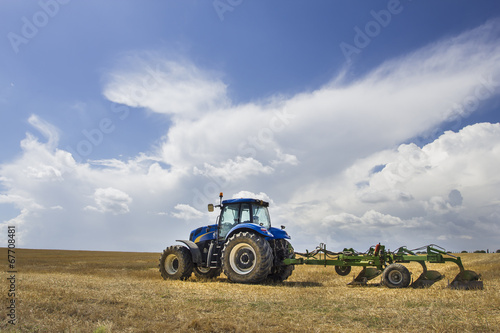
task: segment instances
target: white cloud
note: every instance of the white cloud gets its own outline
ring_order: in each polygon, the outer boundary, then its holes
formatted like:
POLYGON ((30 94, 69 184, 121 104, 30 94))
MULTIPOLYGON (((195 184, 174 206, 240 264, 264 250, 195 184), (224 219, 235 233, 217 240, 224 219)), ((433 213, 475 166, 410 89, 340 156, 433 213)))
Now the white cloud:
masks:
POLYGON ((152 53, 144 54, 140 57, 131 55, 122 60, 123 69, 116 69, 108 75, 104 94, 110 101, 135 107, 146 107, 155 112, 167 114, 173 114, 185 117, 193 117, 205 112, 213 110, 228 103, 226 95, 226 84, 214 77, 214 73, 204 71, 190 63, 170 61, 152 53))
POLYGON ((299 164, 298 158, 295 155, 283 153, 280 149, 276 149, 277 158, 276 159, 271 161, 271 165, 276 166, 282 164, 289 164, 294 166, 299 164))
POLYGON ((396 226, 405 227, 405 222, 400 219, 400 218, 386 214, 383 214, 374 210, 369 210, 359 217, 352 214, 344 213, 327 216, 322 220, 322 226, 345 228, 352 230, 358 228, 362 228, 362 230, 366 230, 366 228, 386 228, 396 226))
MULTIPOLYGON (((488 232, 488 237, 499 237, 500 233, 493 226, 497 224, 497 219, 500 206, 490 202, 498 202, 499 194, 495 189, 500 185, 500 176, 494 167, 500 164, 500 124, 483 123, 466 127, 458 132, 447 132, 433 142, 421 148, 412 144, 402 145, 393 154, 377 153, 354 164, 344 176, 336 180, 337 189, 329 189, 331 195, 344 198, 335 202, 337 210, 356 213, 348 214, 344 213, 333 215, 323 220, 323 224, 337 222, 341 226, 349 225, 353 228, 362 225, 396 225, 416 228, 424 221, 429 230, 420 231, 423 236, 440 230, 449 232, 446 238, 440 237, 436 240, 480 239, 488 232), (367 212, 380 212, 385 218, 368 218, 367 212), (382 170, 376 173, 369 173, 373 166, 386 164, 382 170), (359 187, 355 185, 363 180, 365 186, 359 187)), ((328 189, 320 189, 320 193, 326 193, 328 189)))
POLYGON ((177 212, 173 212, 172 215, 173 216, 181 220, 187 220, 198 219, 204 216, 204 214, 191 206, 186 204, 178 204, 173 208, 178 211, 177 212))
POLYGON ((61 171, 52 166, 42 164, 36 167, 30 166, 29 166, 24 170, 28 178, 31 178, 47 180, 62 180, 62 175, 61 171))
POLYGON ((233 194, 232 197, 233 199, 244 198, 253 198, 261 200, 268 202, 272 205, 275 203, 273 201, 265 192, 255 193, 248 191, 240 191, 240 192, 233 194))
POLYGON ((254 176, 261 174, 272 174, 275 170, 271 167, 262 165, 260 162, 252 158, 244 158, 238 155, 235 160, 230 159, 222 163, 218 167, 205 163, 203 171, 195 167, 193 171, 195 175, 203 175, 207 177, 212 177, 220 179, 224 182, 235 182, 247 177, 254 176))
POLYGON ((56 127, 49 123, 41 119, 36 115, 33 114, 29 117, 28 122, 48 139, 47 146, 53 149, 58 146, 59 138, 59 131, 56 127))
POLYGON ((99 188, 95 190, 94 197, 95 203, 97 207, 91 206, 84 207, 87 210, 95 211, 103 213, 121 214, 125 214, 130 211, 129 206, 132 202, 132 200, 129 195, 124 192, 114 188, 108 187, 110 188, 99 188))

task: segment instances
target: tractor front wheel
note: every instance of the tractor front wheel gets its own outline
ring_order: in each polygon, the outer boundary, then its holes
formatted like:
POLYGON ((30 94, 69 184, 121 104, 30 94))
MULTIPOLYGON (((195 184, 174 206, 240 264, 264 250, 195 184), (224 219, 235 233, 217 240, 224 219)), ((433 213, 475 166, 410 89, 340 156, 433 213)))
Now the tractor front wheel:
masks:
POLYGON ((385 268, 382 274, 382 284, 390 288, 404 288, 408 287, 411 281, 411 275, 407 268, 401 264, 393 263, 385 268))
POLYGON ((199 266, 195 266, 194 269, 194 273, 197 278, 206 279, 212 279, 218 277, 221 273, 221 268, 208 268, 199 266))
POLYGON ((186 247, 177 245, 178 246, 171 246, 164 250, 160 260, 159 268, 161 275, 164 279, 185 280, 191 276, 193 269, 193 264, 190 251, 186 247))
POLYGON ((230 281, 241 283, 258 283, 266 279, 271 270, 273 263, 273 255, 269 243, 262 237, 249 232, 241 232, 235 234, 228 239, 224 246, 222 253, 222 265, 224 273, 230 281))

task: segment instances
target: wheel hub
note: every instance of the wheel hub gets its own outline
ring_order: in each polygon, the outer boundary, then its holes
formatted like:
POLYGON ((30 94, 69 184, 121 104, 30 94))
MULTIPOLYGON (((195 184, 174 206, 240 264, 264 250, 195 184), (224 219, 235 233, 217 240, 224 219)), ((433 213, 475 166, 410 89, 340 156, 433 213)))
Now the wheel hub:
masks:
POLYGON ((256 258, 254 249, 248 244, 243 243, 236 245, 233 249, 230 254, 230 265, 233 270, 237 273, 243 275, 249 274, 252 271, 256 264, 256 258))
POLYGON ((165 260, 165 264, 164 265, 167 272, 167 273, 172 275, 176 273, 178 271, 179 267, 179 261, 176 255, 172 254, 169 254, 165 260))
POLYGON ((403 279, 402 274, 398 271, 392 271, 388 276, 388 280, 393 284, 397 284, 401 283, 402 279, 403 279))
POLYGON ((244 250, 239 251, 237 255, 237 266, 241 268, 242 269, 246 269, 250 268, 253 264, 255 258, 252 252, 247 249, 242 249, 244 250))

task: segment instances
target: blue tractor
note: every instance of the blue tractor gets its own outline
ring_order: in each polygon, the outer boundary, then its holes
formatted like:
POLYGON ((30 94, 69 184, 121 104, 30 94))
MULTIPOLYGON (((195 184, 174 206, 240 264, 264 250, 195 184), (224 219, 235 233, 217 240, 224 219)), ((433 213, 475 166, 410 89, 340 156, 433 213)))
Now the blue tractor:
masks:
POLYGON ((185 245, 170 246, 164 250, 161 256, 159 265, 161 276, 165 279, 177 279, 184 280, 190 278, 193 272, 199 278, 216 278, 223 272, 230 281, 241 283, 260 283, 266 281, 283 281, 293 273, 294 265, 285 265, 283 260, 294 258, 294 251, 289 241, 290 237, 283 228, 272 228, 268 209, 269 203, 261 200, 248 198, 223 200, 221 192, 219 205, 208 205, 208 211, 214 211, 214 207, 220 208, 220 213, 215 224, 198 228, 192 231, 188 240, 177 240, 185 245))

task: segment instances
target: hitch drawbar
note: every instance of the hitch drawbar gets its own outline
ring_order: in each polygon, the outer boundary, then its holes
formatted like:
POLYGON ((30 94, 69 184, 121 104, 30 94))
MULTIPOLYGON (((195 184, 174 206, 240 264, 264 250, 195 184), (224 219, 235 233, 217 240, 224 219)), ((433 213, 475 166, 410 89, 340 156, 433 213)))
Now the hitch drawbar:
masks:
POLYGON ((409 286, 416 288, 428 287, 438 281, 442 280, 445 276, 434 270, 427 270, 426 263, 439 264, 449 262, 455 263, 460 271, 448 287, 452 289, 483 289, 483 282, 480 275, 473 271, 464 269, 461 258, 448 253, 442 248, 434 244, 411 250, 403 246, 392 252, 386 251, 385 246, 380 244, 373 246, 363 254, 351 249, 345 249, 341 252, 333 252, 326 249, 326 245, 322 243, 314 251, 303 253, 295 252, 295 257, 283 260, 284 265, 314 265, 335 266, 335 271, 340 275, 346 276, 350 273, 353 266, 363 267, 361 271, 349 285, 366 285, 368 281, 381 275, 381 283, 390 288, 405 288, 409 286), (422 267, 423 271, 415 281, 411 282, 411 273, 402 263, 418 262, 422 267), (415 254, 420 250, 425 250, 424 254, 415 254))

